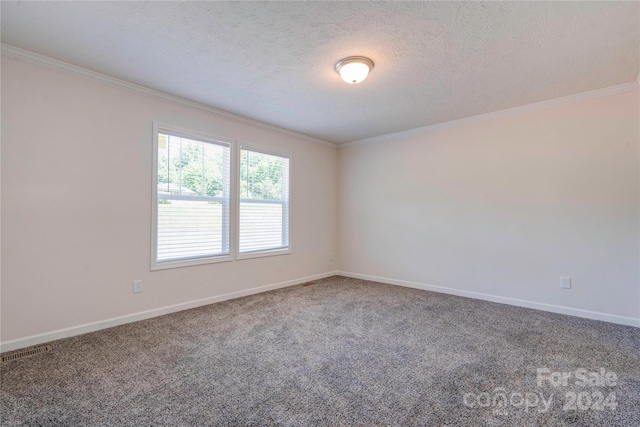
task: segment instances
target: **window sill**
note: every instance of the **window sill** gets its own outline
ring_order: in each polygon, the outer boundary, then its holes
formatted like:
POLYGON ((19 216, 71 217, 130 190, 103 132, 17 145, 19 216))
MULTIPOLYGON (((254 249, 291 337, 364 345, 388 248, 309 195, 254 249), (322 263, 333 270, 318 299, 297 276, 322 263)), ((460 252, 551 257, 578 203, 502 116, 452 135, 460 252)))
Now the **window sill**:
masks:
POLYGON ((209 264, 233 261, 232 255, 226 255, 220 256, 213 257, 192 259, 171 261, 161 262, 152 262, 151 265, 150 270, 153 271, 176 268, 209 264))
POLYGON ((275 256, 282 255, 288 255, 292 253, 290 249, 280 249, 276 250, 269 250, 257 252, 241 253, 236 254, 236 260, 250 259, 255 258, 275 256))

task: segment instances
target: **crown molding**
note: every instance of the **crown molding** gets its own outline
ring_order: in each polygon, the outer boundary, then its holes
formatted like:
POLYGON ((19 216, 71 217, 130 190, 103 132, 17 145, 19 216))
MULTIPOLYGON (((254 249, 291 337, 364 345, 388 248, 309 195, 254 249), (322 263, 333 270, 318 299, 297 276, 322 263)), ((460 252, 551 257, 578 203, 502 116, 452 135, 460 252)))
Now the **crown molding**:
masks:
POLYGON ((107 84, 113 86, 164 100, 198 109, 219 117, 239 123, 266 130, 278 132, 278 133, 303 139, 307 141, 335 148, 337 144, 297 132, 232 113, 178 96, 167 93, 93 71, 55 59, 2 43, 0 49, 0 54, 13 58, 70 74, 79 77, 107 84))
POLYGON ((425 134, 444 129, 452 128, 496 118, 512 116, 520 113, 538 110, 555 106, 573 103, 581 101, 615 94, 635 90, 640 88, 640 79, 636 81, 582 93, 526 105, 498 111, 455 120, 418 128, 411 129, 394 133, 351 141, 346 143, 340 144, 339 148, 368 144, 387 142, 393 141, 402 138, 420 134, 425 134))

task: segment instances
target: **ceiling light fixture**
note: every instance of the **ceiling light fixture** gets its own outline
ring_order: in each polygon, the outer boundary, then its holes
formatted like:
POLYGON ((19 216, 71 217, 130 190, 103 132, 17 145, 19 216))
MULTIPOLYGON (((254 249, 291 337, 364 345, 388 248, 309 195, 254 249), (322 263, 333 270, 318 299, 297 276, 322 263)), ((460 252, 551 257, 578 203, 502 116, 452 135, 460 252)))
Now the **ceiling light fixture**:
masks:
POLYGON ((367 77, 369 72, 374 66, 373 61, 368 58, 360 56, 351 56, 338 61, 335 65, 335 69, 340 75, 345 82, 352 84, 360 83, 367 77))

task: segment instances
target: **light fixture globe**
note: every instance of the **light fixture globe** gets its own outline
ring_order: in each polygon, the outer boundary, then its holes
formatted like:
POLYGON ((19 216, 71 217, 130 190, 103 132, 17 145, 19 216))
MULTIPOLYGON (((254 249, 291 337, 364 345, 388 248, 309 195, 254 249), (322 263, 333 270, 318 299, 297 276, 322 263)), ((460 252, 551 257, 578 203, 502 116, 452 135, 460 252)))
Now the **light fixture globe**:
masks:
POLYGON ((373 61, 368 58, 359 56, 353 56, 342 59, 335 64, 335 69, 340 75, 345 82, 352 84, 361 83, 368 75, 368 74, 374 65, 373 61))

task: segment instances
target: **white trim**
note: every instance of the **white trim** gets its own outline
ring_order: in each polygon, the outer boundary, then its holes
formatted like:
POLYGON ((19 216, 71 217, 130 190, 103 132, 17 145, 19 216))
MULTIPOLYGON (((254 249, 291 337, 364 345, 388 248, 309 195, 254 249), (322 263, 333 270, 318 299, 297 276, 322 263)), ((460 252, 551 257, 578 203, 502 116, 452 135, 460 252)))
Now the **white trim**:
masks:
POLYGON ((289 244, 289 247, 285 249, 267 250, 257 251, 253 252, 239 253, 236 256, 236 260, 242 260, 265 257, 284 255, 290 255, 292 252, 289 244))
POLYGON ((303 139, 307 141, 335 148, 337 144, 253 119, 216 108, 178 96, 167 93, 103 74, 16 47, 4 43, 0 44, 0 53, 9 57, 64 72, 79 77, 104 83, 121 88, 155 97, 167 101, 189 106, 232 121, 262 129, 273 131, 286 135, 303 139))
POLYGON ((150 271, 158 271, 168 269, 178 268, 202 265, 234 261, 231 254, 227 254, 223 255, 206 257, 197 257, 165 261, 157 262, 153 260, 155 253, 154 251, 151 255, 151 262, 150 271))
POLYGON ((335 271, 337 275, 371 281, 442 293, 516 306, 561 314, 596 320, 629 326, 640 327, 640 318, 634 318, 592 311, 544 303, 500 296, 439 286, 430 285, 407 281, 368 275, 342 271, 335 271))
POLYGON ((251 143, 247 143, 239 140, 237 142, 240 149, 244 148, 248 150, 263 154, 268 155, 287 158, 291 160, 292 156, 293 156, 292 152, 284 150, 273 149, 273 148, 257 145, 251 143))
POLYGON ((257 287, 206 298, 182 303, 100 321, 85 324, 7 341, 0 343, 0 352, 7 352, 56 340, 88 333, 124 324, 138 321, 219 302, 300 284, 337 275, 335 271, 328 272, 300 278, 274 284, 257 287))
POLYGON ((170 124, 154 120, 152 123, 153 125, 154 132, 162 131, 171 136, 189 139, 195 139, 200 141, 222 146, 230 147, 235 141, 235 139, 223 137, 220 137, 203 132, 184 128, 170 124))
POLYGON ((605 96, 636 90, 640 87, 640 79, 633 82, 605 88, 568 96, 498 111, 445 122, 418 128, 411 129, 394 133, 356 140, 341 144, 337 147, 341 148, 359 145, 387 142, 414 135, 431 133, 438 130, 452 128, 478 122, 497 118, 510 116, 525 112, 538 110, 554 106, 562 105, 605 96))

